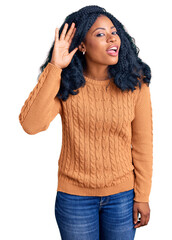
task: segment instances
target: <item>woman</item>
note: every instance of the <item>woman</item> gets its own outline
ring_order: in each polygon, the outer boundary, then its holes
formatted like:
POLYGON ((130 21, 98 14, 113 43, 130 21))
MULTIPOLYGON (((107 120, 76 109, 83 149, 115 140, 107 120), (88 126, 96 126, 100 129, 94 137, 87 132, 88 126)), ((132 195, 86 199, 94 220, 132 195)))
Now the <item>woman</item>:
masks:
POLYGON ((55 206, 55 215, 62 239, 104 239, 108 240, 117 239, 134 239, 136 228, 147 225, 150 217, 149 198, 151 187, 152 169, 153 135, 152 110, 149 86, 151 77, 151 71, 148 65, 137 56, 139 51, 135 44, 134 39, 129 35, 120 22, 103 8, 91 4, 69 15, 65 20, 60 29, 56 28, 55 39, 45 62, 41 67, 41 74, 35 87, 22 107, 19 119, 24 130, 29 134, 35 134, 45 130, 59 112, 62 119, 62 147, 58 165, 58 185, 55 206), (141 218, 137 219, 140 213, 141 218))

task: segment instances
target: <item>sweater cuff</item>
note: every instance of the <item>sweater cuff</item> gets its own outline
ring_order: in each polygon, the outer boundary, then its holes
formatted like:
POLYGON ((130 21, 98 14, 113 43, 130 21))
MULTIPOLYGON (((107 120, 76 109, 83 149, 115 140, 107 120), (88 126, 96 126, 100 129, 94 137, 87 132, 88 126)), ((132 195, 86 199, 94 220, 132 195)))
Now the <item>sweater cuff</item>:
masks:
POLYGON ((135 187, 134 190, 135 195, 133 200, 137 202, 149 202, 149 195, 147 195, 143 193, 139 193, 139 192, 135 190, 135 187))
POLYGON ((59 72, 60 71, 61 73, 62 69, 54 64, 53 64, 50 62, 49 61, 47 65, 48 67, 49 68, 50 68, 54 70, 54 71, 58 71, 59 72))

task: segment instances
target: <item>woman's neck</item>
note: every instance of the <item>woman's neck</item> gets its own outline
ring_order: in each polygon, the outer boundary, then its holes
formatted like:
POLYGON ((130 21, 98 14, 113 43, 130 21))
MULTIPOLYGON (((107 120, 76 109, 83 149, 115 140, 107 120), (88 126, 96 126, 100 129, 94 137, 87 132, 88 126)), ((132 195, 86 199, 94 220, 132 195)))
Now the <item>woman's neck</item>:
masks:
POLYGON ((88 73, 87 71, 83 71, 83 75, 91 79, 96 80, 100 80, 98 81, 105 80, 106 80, 110 78, 110 77, 106 75, 108 74, 97 74, 99 75, 97 78, 96 74, 90 73, 91 72, 88 73))

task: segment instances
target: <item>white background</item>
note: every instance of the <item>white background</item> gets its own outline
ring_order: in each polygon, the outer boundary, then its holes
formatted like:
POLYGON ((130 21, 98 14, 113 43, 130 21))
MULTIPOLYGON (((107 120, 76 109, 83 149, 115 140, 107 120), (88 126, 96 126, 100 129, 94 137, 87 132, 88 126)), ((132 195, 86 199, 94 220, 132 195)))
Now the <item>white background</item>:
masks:
POLYGON ((170 1, 152 1, 148 0, 140 1, 133 0, 107 1, 59 1, 55 0, 43 1, 4 1, 0 8, 0 43, 0 50, 1 56, 0 61, 1 80, 0 105, 1 115, 0 134, 1 140, 0 165, 0 239, 5 240, 15 239, 20 240, 45 240, 49 239, 54 240, 60 239, 60 236, 54 213, 54 208, 57 185, 58 160, 61 148, 62 130, 60 114, 54 119, 47 130, 35 135, 28 135, 21 127, 18 117, 22 106, 37 82, 40 67, 44 61, 53 42, 56 27, 60 28, 66 16, 84 6, 94 4, 103 7, 117 18, 126 28, 131 36, 135 38, 136 44, 140 50, 139 57, 152 68, 152 77, 150 86, 153 112, 154 153, 153 178, 150 200, 151 216, 147 226, 137 228, 135 240, 171 239, 171 230, 172 196, 171 192, 172 174, 172 139, 172 116, 171 112, 172 92, 171 62, 172 52, 172 28, 170 22, 171 8, 170 1))

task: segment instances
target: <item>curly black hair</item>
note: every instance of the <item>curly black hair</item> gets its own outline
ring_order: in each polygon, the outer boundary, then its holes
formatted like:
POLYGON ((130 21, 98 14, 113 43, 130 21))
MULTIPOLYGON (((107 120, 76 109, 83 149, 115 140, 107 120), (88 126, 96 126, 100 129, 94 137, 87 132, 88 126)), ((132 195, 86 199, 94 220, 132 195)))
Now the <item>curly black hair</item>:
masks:
MULTIPOLYGON (((127 31, 123 25, 112 15, 103 8, 96 5, 88 5, 73 13, 67 16, 59 30, 59 36, 60 36, 65 24, 68 23, 68 31, 71 24, 75 22, 76 31, 71 44, 69 48, 69 52, 79 46, 84 39, 88 31, 94 23, 99 16, 103 15, 108 17, 112 22, 116 28, 119 36, 121 40, 121 44, 119 52, 119 56, 117 64, 111 65, 108 66, 108 75, 113 81, 116 86, 123 91, 127 90, 131 90, 132 92, 136 89, 135 86, 139 85, 139 88, 141 88, 141 80, 147 83, 149 87, 151 76, 151 70, 149 66, 141 60, 138 56, 140 50, 135 43, 135 39, 129 35, 127 31)), ((86 64, 85 57, 81 51, 77 50, 72 59, 70 63, 67 67, 62 69, 61 76, 61 81, 60 88, 56 96, 64 101, 66 101, 69 95, 70 94, 75 95, 79 93, 78 88, 85 86, 85 79, 83 73, 84 68, 85 70, 86 64)), ((54 45, 55 40, 48 54, 47 58, 45 62, 40 68, 41 73, 39 75, 43 72, 44 69, 51 60, 54 45)))

